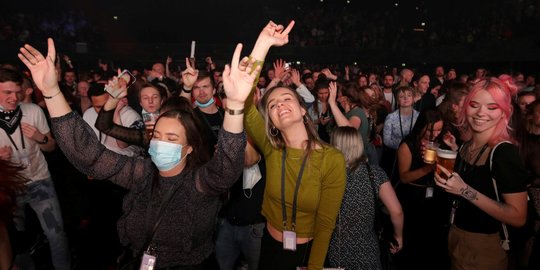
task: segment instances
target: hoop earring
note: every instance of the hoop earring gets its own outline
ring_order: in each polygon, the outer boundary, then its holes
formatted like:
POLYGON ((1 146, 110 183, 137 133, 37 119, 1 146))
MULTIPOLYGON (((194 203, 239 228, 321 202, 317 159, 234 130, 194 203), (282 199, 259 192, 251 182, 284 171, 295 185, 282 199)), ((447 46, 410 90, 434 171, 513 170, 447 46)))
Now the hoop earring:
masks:
POLYGON ((271 127, 270 130, 270 135, 274 137, 275 137, 279 134, 279 130, 275 127, 271 127))

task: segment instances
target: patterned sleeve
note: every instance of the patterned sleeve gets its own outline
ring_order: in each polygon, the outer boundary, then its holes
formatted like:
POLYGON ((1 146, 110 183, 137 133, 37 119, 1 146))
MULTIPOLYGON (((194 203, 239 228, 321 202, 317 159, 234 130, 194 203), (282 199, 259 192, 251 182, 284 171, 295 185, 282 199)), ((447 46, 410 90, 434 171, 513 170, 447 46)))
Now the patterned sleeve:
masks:
POLYGON ((146 181, 153 172, 151 161, 147 159, 132 158, 118 154, 109 150, 99 142, 90 126, 84 122, 76 112, 71 112, 69 114, 51 119, 53 133, 59 146, 69 161, 81 172, 96 179, 105 179, 110 180, 116 184, 128 189, 136 182, 146 181))
POLYGON ((146 141, 145 129, 138 129, 125 127, 113 123, 114 110, 107 111, 103 109, 99 113, 95 125, 98 130, 108 135, 125 142, 129 144, 137 145, 145 148, 146 141))
POLYGON ((237 133, 237 134, 228 132, 222 128, 219 132, 216 152, 210 161, 199 169, 199 174, 197 180, 203 192, 212 195, 219 195, 225 193, 238 179, 243 170, 244 156, 247 138, 245 132, 237 133))

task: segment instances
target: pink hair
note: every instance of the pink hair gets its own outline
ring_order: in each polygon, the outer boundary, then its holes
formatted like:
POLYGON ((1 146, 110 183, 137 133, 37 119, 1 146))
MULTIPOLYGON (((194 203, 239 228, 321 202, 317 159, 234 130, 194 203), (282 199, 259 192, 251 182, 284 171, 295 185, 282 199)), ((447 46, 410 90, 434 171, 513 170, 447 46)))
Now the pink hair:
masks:
POLYGON ((458 120, 458 124, 462 129, 466 138, 470 138, 471 132, 470 127, 466 120, 466 116, 469 109, 469 104, 474 96, 480 91, 487 91, 493 98, 503 113, 502 119, 497 124, 495 129, 488 142, 488 146, 495 146, 498 142, 507 140, 515 143, 515 142, 511 135, 511 128, 508 124, 513 112, 512 99, 517 93, 517 88, 515 85, 511 76, 504 74, 498 77, 500 78, 492 77, 481 80, 474 84, 469 94, 464 98, 464 108, 460 113, 458 120))

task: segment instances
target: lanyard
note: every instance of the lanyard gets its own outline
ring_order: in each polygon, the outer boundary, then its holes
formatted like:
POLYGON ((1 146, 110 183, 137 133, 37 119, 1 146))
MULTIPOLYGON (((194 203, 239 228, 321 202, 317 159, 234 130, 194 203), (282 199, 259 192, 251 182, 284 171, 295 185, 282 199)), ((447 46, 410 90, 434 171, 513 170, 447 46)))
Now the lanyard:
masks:
MULTIPOLYGON (((21 122, 19 122, 20 136, 21 137, 22 149, 25 149, 25 142, 22 130, 21 122)), ((6 132, 7 135, 12 144, 15 148, 18 152, 19 150, 19 149, 13 139, 10 134, 6 132)))
MULTIPOLYGON (((293 232, 295 230, 296 216, 297 197, 303 173, 307 159, 307 154, 303 159, 302 163, 296 183, 293 201, 292 211, 291 226, 293 232)), ((282 163, 281 186, 281 197, 282 209, 283 225, 286 230, 287 227, 287 217, 285 201, 285 169, 286 151, 284 148, 282 156, 282 163)))
MULTIPOLYGON (((143 252, 152 249, 156 247, 149 246, 162 220, 163 214, 165 210, 178 190, 182 184, 180 181, 177 181, 172 188, 168 190, 168 191, 161 201, 159 208, 157 211, 156 221, 150 230, 150 214, 153 209, 152 207, 152 201, 155 196, 155 188, 157 187, 159 179, 157 175, 154 175, 152 181, 151 185, 151 189, 149 201, 147 207, 145 225, 146 230, 146 234, 145 241, 143 245, 143 252)), ((195 175, 198 177, 198 174, 195 175)))
MULTIPOLYGON (((399 124, 400 124, 401 138, 403 139, 404 137, 402 123, 401 113, 399 109, 398 108, 399 124)), ((414 114, 414 110, 413 108, 411 115, 411 120, 410 124, 409 133, 411 132, 413 124, 414 114)))
MULTIPOLYGON (((479 152, 475 158, 475 159, 473 163, 471 163, 471 168, 469 168, 468 167, 464 159, 462 158, 459 163, 458 166, 458 172, 463 175, 463 178, 465 178, 469 175, 470 171, 469 169, 470 169, 474 166, 477 166, 477 164, 482 155, 485 151, 487 148, 487 144, 484 144, 479 152)), ((467 151, 469 151, 468 147, 467 146, 467 151)))
MULTIPOLYGON (((471 163, 471 167, 468 166, 463 158, 461 158, 459 164, 458 162, 457 170, 462 176, 463 179, 468 178, 470 174, 472 167, 477 166, 477 164, 488 146, 489 145, 485 144, 483 146, 475 158, 473 163, 471 163)), ((455 209, 459 208, 459 205, 461 200, 459 199, 454 199, 452 206, 454 210, 455 209)), ((469 150, 468 148, 467 151, 469 150)))

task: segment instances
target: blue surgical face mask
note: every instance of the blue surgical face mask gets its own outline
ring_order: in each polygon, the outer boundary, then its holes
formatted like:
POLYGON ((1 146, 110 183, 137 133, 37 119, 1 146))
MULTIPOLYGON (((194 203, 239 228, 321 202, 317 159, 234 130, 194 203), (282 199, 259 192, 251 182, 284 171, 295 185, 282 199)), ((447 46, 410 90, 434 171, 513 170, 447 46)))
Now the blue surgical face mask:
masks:
POLYGON ((209 101, 203 104, 202 104, 197 101, 195 101, 195 103, 198 107, 203 108, 209 107, 210 105, 214 104, 215 101, 213 97, 209 100, 209 101))
POLYGON ((176 166, 182 162, 182 151, 183 145, 153 139, 151 140, 148 152, 150 155, 153 162, 157 167, 161 171, 167 171, 172 169, 176 166))

